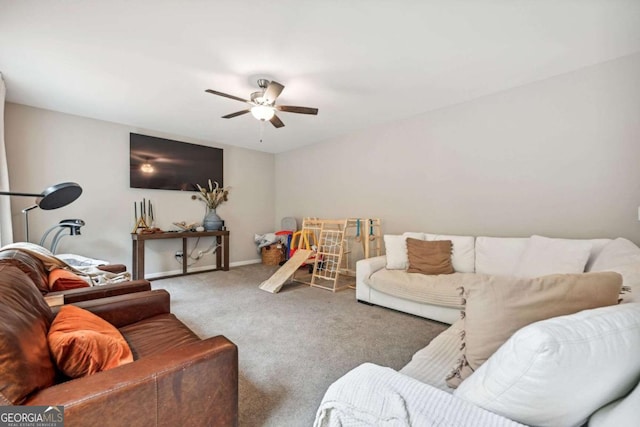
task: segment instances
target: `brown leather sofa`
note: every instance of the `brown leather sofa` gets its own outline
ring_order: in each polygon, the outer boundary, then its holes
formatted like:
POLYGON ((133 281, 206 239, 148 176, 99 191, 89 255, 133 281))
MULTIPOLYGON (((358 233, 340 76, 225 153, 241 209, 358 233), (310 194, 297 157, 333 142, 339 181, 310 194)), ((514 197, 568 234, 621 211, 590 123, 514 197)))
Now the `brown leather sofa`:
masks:
POLYGON ((65 426, 236 426, 238 418, 238 364, 237 347, 222 335, 202 340, 170 312, 170 296, 165 290, 145 291, 87 301, 74 304, 94 313, 118 328, 132 350, 134 361, 102 372, 76 379, 65 378, 51 361, 47 339, 47 332, 56 314, 48 305, 28 275, 16 267, 5 263, 0 265, 0 369, 0 405, 64 405, 65 426))
MULTIPOLYGON (((150 282, 146 280, 140 280, 128 281, 85 288, 73 289, 63 291, 49 292, 48 283, 48 272, 43 262, 37 258, 23 251, 15 249, 0 251, 0 264, 9 264, 17 267, 28 275, 42 294, 51 297, 60 295, 63 296, 65 304, 130 293, 151 290, 150 282)), ((126 269, 122 264, 111 266, 105 266, 101 268, 106 271, 116 273, 124 271, 126 269)))

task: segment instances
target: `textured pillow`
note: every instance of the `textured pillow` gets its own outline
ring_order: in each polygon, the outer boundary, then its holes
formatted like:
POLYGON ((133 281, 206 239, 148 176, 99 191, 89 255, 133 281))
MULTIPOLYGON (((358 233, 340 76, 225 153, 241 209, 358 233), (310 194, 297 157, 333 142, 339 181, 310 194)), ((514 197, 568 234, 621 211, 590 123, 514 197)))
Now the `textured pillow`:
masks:
POLYGON ((60 291, 79 288, 90 287, 89 283, 76 274, 64 269, 59 268, 53 270, 49 273, 48 280, 50 291, 60 291))
MULTIPOLYGON (((554 318, 532 324, 518 331, 483 365, 455 391, 454 395, 490 411, 527 425, 546 426, 581 426, 594 411, 628 393, 637 383, 640 373, 640 310, 640 304, 625 304, 615 306, 582 311, 576 314, 554 318)), ((618 425, 637 425, 638 407, 631 410, 635 423, 618 425)))
POLYGON ((15 405, 22 404, 28 395, 36 391, 54 385, 55 369, 51 361, 47 340, 47 333, 53 314, 41 294, 27 274, 14 266, 0 263, 0 299, 2 306, 0 313, 0 402, 10 402, 15 405))
POLYGON ((410 273, 419 273, 428 275, 449 274, 455 273, 451 262, 452 242, 448 240, 434 241, 429 241, 407 238, 406 242, 408 255, 409 266, 407 270, 410 273))
POLYGON ((618 273, 604 272, 547 276, 530 279, 501 276, 487 276, 482 280, 465 287, 463 292, 466 302, 464 310, 463 356, 454 369, 447 378, 447 383, 450 387, 455 388, 489 358, 514 332, 530 323, 587 309, 617 304, 621 287, 622 278, 618 273))
POLYGON ((470 273, 475 272, 475 236, 447 235, 424 233, 424 240, 433 241, 448 240, 452 242, 451 262, 455 272, 470 273))
POLYGON ((128 363, 133 361, 133 355, 126 341, 117 329, 112 325, 89 311, 70 305, 65 305, 60 309, 51 326, 48 337, 49 346, 53 357, 59 369, 66 375, 72 378, 76 378, 92 374, 128 363))
POLYGON ((556 239, 533 235, 530 239, 528 244, 513 274, 518 277, 535 277, 553 274, 578 273, 582 273, 589 258, 592 246, 591 242, 584 240, 556 239))
POLYGON ((386 259, 386 268, 392 270, 406 270, 409 264, 407 251, 406 240, 409 237, 417 239, 424 240, 424 233, 407 232, 402 235, 384 235, 386 259))

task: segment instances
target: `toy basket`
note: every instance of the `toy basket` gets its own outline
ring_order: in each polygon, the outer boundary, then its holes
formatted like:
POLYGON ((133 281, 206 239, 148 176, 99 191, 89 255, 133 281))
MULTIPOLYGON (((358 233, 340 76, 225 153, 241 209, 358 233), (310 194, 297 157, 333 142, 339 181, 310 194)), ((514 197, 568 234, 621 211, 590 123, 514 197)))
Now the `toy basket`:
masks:
POLYGON ((262 263, 266 265, 279 265, 280 262, 284 260, 284 246, 281 244, 272 244, 272 245, 261 248, 262 263))

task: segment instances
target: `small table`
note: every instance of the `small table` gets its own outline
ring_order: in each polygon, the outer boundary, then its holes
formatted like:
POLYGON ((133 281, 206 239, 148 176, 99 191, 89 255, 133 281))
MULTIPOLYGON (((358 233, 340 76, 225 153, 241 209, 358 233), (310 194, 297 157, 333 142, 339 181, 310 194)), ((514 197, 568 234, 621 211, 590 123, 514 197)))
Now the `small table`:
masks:
POLYGON ((134 280, 145 278, 145 241, 149 240, 182 238, 183 265, 182 274, 169 275, 153 278, 158 279, 220 270, 229 271, 229 230, 224 231, 180 232, 139 233, 131 233, 133 249, 132 254, 132 275, 134 280), (187 272, 187 238, 215 237, 217 245, 219 246, 216 250, 216 268, 191 272, 187 272))
POLYGON ((54 296, 49 295, 45 295, 44 298, 49 307, 54 307, 64 305, 64 295, 52 295, 54 296))

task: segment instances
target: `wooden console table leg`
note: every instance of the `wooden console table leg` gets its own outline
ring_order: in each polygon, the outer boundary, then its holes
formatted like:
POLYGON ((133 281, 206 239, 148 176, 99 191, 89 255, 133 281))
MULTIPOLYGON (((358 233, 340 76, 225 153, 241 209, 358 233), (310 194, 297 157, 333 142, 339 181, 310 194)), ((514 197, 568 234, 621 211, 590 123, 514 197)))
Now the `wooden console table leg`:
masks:
POLYGON ((133 273, 132 271, 133 280, 144 279, 145 261, 145 244, 144 240, 133 240, 133 244, 132 253, 133 254, 132 265, 133 273))
POLYGON ((224 250, 223 259, 223 270, 228 272, 229 268, 229 234, 226 234, 226 235, 222 237, 223 241, 223 252, 224 250))
POLYGON ((188 261, 187 250, 187 238, 183 236, 182 243, 182 250, 183 254, 182 259, 183 269, 182 267, 183 274, 185 274, 186 276, 187 270, 188 261))
POLYGON ((222 237, 221 236, 217 236, 215 237, 216 241, 216 252, 215 250, 216 257, 216 270, 219 270, 223 269, 222 264, 222 254, 221 249, 225 247, 223 243, 222 248, 220 246, 222 241, 222 237))

